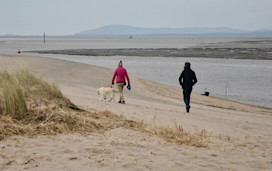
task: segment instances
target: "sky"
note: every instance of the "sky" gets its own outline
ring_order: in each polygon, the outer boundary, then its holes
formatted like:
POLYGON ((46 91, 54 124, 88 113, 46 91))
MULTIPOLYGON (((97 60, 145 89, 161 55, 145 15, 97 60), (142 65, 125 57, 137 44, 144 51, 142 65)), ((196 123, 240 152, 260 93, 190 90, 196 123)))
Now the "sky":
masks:
POLYGON ((146 28, 169 27, 173 28, 194 27, 219 27, 223 26, 238 29, 251 30, 264 29, 272 29, 272 0, 0 0, 0 35, 10 34, 17 35, 41 35, 45 33, 49 35, 68 35, 91 29, 95 29, 106 25, 119 24, 146 28))

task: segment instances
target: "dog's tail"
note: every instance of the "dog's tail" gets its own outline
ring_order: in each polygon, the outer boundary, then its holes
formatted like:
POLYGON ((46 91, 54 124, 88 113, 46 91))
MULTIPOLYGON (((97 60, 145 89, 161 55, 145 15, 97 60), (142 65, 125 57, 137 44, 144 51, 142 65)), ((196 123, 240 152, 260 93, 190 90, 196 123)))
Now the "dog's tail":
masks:
POLYGON ((100 92, 98 88, 97 91, 98 95, 100 95, 100 92))

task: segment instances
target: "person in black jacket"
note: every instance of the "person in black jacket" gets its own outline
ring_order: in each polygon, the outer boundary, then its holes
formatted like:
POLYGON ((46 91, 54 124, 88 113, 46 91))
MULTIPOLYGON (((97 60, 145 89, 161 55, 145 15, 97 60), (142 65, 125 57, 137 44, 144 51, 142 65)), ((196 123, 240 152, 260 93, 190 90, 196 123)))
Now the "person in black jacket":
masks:
POLYGON ((181 74, 179 78, 179 82, 182 87, 183 91, 184 102, 186 106, 186 111, 189 112, 190 108, 190 96, 192 91, 192 87, 196 84, 197 80, 195 73, 190 67, 192 65, 188 62, 186 62, 184 68, 184 69, 181 74))

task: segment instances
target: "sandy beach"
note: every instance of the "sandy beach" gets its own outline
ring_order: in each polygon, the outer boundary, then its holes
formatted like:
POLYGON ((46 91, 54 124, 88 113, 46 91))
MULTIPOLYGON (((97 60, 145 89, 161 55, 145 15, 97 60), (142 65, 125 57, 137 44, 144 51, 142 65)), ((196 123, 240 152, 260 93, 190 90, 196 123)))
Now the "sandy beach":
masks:
POLYGON ((174 128, 177 124, 189 133, 204 132, 207 146, 203 147, 198 147, 190 145, 172 143, 155 135, 121 127, 109 130, 103 133, 75 134, 40 135, 36 137, 14 136, 0 141, 0 170, 101 170, 270 170, 272 166, 272 109, 245 104, 209 96, 203 96, 193 92, 190 114, 186 113, 182 97, 181 89, 138 78, 130 75, 132 91, 124 90, 126 105, 117 104, 119 96, 115 97, 115 102, 100 102, 96 90, 99 88, 110 84, 113 70, 105 68, 61 60, 21 55, 0 55, 0 71, 7 71, 11 72, 26 68, 31 72, 59 85, 61 92, 75 104, 84 110, 109 111, 118 115, 122 115, 128 119, 149 124, 154 124, 168 128, 174 128))

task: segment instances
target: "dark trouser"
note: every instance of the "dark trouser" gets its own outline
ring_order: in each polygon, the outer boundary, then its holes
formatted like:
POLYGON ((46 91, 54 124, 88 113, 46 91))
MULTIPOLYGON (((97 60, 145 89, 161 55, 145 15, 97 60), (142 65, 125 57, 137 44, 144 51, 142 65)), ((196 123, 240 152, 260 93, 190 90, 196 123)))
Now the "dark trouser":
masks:
POLYGON ((193 89, 183 89, 183 92, 184 102, 186 106, 186 108, 190 108, 190 97, 192 90, 193 89))

